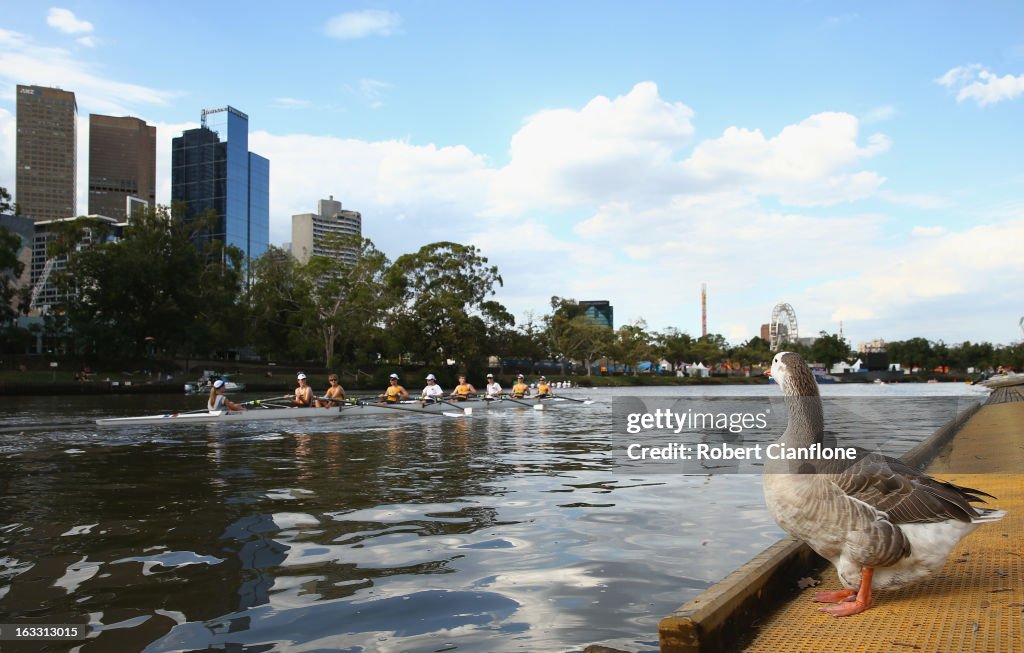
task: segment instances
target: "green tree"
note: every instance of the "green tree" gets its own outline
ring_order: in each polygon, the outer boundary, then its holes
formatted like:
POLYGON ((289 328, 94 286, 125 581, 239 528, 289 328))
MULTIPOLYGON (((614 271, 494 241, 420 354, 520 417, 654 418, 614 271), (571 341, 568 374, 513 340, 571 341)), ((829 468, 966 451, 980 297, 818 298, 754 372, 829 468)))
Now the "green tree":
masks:
POLYGON ((692 362, 694 339, 688 334, 670 326, 663 332, 655 334, 655 339, 658 355, 676 365, 685 362, 692 362))
POLYGON ((84 218, 66 224, 53 243, 51 254, 67 256, 67 268, 55 275, 58 286, 67 293, 67 301, 56 309, 66 316, 70 328, 86 349, 100 353, 142 355, 150 343, 173 354, 181 351, 206 353, 227 345, 238 345, 241 321, 238 309, 242 280, 242 251, 215 243, 200 250, 193 244, 193 236, 216 216, 206 215, 191 223, 176 219, 180 212, 163 207, 154 207, 135 214, 120 239, 110 239, 109 226, 84 218))
POLYGON ((338 239, 338 246, 355 249, 355 262, 350 265, 339 265, 334 259, 313 255, 307 265, 299 269, 306 277, 306 282, 311 289, 309 296, 311 312, 304 321, 304 329, 317 339, 322 349, 325 366, 331 366, 336 346, 350 353, 369 335, 370 330, 379 329, 386 309, 393 305, 394 292, 386 277, 391 262, 369 239, 351 236, 338 239))
POLYGON ((905 369, 912 369, 916 367, 928 370, 933 369, 937 363, 937 358, 930 342, 924 338, 917 337, 902 341, 896 341, 886 344, 890 363, 898 363, 905 369))
POLYGON ((465 368, 468 364, 481 365, 487 346, 487 324, 481 316, 484 301, 495 293, 495 285, 503 285, 497 269, 475 247, 449 242, 439 242, 424 246, 417 252, 399 257, 388 272, 388 284, 399 293, 401 301, 390 316, 392 331, 401 337, 404 349, 423 361, 441 363, 448 359, 456 360, 465 368))
POLYGON ((768 342, 757 336, 755 336, 733 350, 730 354, 731 358, 743 365, 752 365, 767 364, 772 358, 772 353, 768 342))
POLYGON ((617 331, 609 347, 609 356, 617 362, 622 363, 632 369, 632 374, 636 375, 638 365, 641 361, 649 360, 656 351, 651 334, 647 330, 646 322, 638 319, 635 323, 621 326, 617 331))
POLYGON ((585 315, 585 311, 575 299, 552 296, 550 303, 552 312, 544 318, 544 334, 548 350, 560 363, 564 375, 566 362, 580 361, 584 364, 588 376, 592 375, 591 365, 593 361, 608 354, 612 349, 616 334, 612 329, 595 323, 585 315))
POLYGON ((850 357, 851 353, 849 346, 844 339, 837 334, 828 334, 822 331, 809 350, 810 356, 813 361, 821 363, 825 365, 826 369, 831 369, 834 364, 841 361, 845 361, 850 357))
POLYGON ((249 340, 262 355, 272 358, 302 359, 316 351, 316 344, 303 329, 303 322, 312 315, 311 298, 312 290, 309 277, 301 273, 298 261, 286 250, 271 246, 253 265, 253 282, 249 290, 250 320, 249 340))

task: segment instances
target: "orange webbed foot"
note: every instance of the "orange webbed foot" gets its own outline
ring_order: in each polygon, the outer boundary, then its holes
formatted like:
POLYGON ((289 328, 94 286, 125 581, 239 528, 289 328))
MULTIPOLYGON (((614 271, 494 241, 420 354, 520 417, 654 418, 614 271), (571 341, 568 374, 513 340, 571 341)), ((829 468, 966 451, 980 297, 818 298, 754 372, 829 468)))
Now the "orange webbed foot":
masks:
POLYGON ((868 610, 871 606, 871 601, 865 602, 854 599, 848 599, 840 603, 820 608, 819 611, 825 612, 836 617, 841 617, 854 615, 868 610))
POLYGON ((848 589, 833 591, 824 591, 816 592, 813 600, 816 602, 829 603, 836 603, 844 601, 851 601, 856 594, 856 592, 848 589))

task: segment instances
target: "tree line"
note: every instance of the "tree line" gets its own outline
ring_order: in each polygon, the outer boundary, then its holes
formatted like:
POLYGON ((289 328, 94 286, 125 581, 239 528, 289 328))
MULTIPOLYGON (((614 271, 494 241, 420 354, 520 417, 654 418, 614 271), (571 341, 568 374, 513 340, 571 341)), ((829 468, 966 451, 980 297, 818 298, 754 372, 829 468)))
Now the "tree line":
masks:
MULTIPOLYGON (((186 222, 179 207, 153 207, 135 215, 119 238, 113 238, 109 224, 85 218, 55 225, 49 255, 67 257, 66 267, 50 277, 64 299, 46 313, 44 329, 69 352, 100 357, 160 355, 171 358, 202 358, 250 348, 267 360, 314 361, 335 369, 382 363, 445 365, 451 363, 466 371, 484 370, 490 358, 556 362, 565 373, 577 361, 590 373, 598 360, 635 374, 642 362, 701 363, 716 370, 735 371, 768 363, 775 352, 759 336, 731 346, 720 333, 696 338, 675 328, 652 332, 641 319, 614 329, 595 324, 575 299, 554 296, 545 315, 527 314, 520 324, 494 296, 503 282, 498 270, 476 247, 452 242, 432 243, 392 261, 366 237, 339 237, 327 246, 353 251, 355 264, 343 265, 333 258, 314 256, 302 264, 287 251, 273 246, 247 269, 242 251, 217 241, 194 237, 208 231, 217 216, 210 214, 186 222)), ((1024 368, 1024 347, 969 343, 952 345, 915 338, 888 344, 890 362, 930 369, 943 366, 955 369, 1024 368)), ((18 238, 0 228, 0 279, 4 281, 0 317, 6 351, 29 339, 13 325, 19 311, 27 311, 28 291, 18 300, 14 285, 22 265, 17 259, 18 238)), ((840 336, 824 333, 810 346, 786 343, 785 347, 827 366, 857 358, 840 336)), ((3 193, 4 210, 10 212, 9 196, 3 193)))

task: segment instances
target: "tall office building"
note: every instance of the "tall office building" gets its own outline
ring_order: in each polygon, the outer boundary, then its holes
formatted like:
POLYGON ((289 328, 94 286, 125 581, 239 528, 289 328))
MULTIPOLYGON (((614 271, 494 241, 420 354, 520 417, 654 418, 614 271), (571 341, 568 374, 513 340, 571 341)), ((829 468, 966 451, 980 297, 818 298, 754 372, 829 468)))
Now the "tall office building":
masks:
POLYGON ((117 117, 89 114, 89 164, 88 191, 89 213, 107 216, 122 222, 128 218, 130 204, 155 205, 156 137, 156 128, 137 118, 129 117, 117 117))
POLYGON ((61 219, 76 215, 76 124, 77 106, 74 93, 54 88, 35 86, 17 85, 16 188, 16 199, 22 214, 35 220, 61 219))
POLYGON ((211 209, 216 215, 215 225, 197 238, 201 241, 216 240, 238 247, 244 252, 247 264, 261 256, 267 250, 269 239, 269 160, 248 150, 248 116, 235 108, 229 107, 201 111, 201 127, 184 131, 182 135, 172 139, 172 201, 186 204, 186 219, 191 220, 211 209))
POLYGON ((605 326, 611 329, 614 329, 613 308, 608 300, 600 300, 598 301, 578 301, 579 306, 584 309, 583 314, 591 323, 600 326, 605 326))
POLYGON ((291 253, 300 263, 307 263, 312 255, 329 257, 344 265, 355 265, 358 247, 341 246, 330 237, 361 236, 361 215, 358 211, 343 210, 341 201, 335 201, 331 195, 327 200, 319 200, 317 213, 296 214, 292 216, 292 234, 291 253))

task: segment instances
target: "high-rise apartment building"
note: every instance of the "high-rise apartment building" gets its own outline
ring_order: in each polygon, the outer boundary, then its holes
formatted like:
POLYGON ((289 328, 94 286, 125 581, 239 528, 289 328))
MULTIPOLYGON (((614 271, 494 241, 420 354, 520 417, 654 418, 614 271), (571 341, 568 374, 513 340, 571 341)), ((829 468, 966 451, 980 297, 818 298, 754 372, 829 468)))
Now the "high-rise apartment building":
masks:
POLYGON ((137 118, 131 117, 117 117, 89 114, 89 144, 88 213, 107 216, 120 221, 126 220, 130 214, 129 206, 138 203, 153 206, 155 202, 156 156, 156 128, 137 118))
POLYGON ((184 131, 182 135, 172 139, 172 201, 186 204, 186 219, 192 219, 212 209, 216 216, 215 224, 198 238, 203 241, 216 240, 238 247, 244 252, 247 264, 265 253, 269 240, 269 160, 248 150, 248 116, 235 108, 229 107, 201 111, 201 127, 184 131))
POLYGON ((325 256, 336 260, 343 265, 354 265, 359 248, 340 244, 337 239, 346 236, 354 236, 361 237, 361 215, 358 211, 342 210, 342 202, 334 200, 332 195, 328 200, 318 200, 318 212, 292 215, 292 234, 291 253, 300 263, 307 263, 311 256, 325 256))
POLYGON ((22 215, 37 220, 61 219, 76 215, 76 124, 77 106, 74 93, 54 88, 35 86, 17 85, 16 117, 16 199, 22 215))

